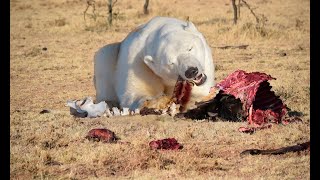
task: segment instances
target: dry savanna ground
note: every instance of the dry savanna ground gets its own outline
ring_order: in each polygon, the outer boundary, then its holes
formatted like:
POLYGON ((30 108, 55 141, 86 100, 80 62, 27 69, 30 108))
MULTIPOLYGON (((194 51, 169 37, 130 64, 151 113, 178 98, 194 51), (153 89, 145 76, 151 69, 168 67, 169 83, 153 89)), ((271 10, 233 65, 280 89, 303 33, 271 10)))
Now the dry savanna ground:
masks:
POLYGON ((107 26, 107 0, 96 0, 96 20, 93 19, 91 6, 84 22, 83 12, 86 7, 86 0, 10 0, 10 150, 10 173, 11 179, 139 179, 297 179, 309 179, 310 167, 310 154, 307 152, 268 156, 261 155, 240 157, 239 153, 246 149, 253 148, 266 149, 292 145, 308 141, 310 137, 310 27, 310 0, 246 0, 259 16, 264 15, 267 21, 257 26, 255 19, 246 7, 242 5, 240 19, 237 25, 233 25, 233 14, 230 0, 173 0, 150 0, 150 15, 142 15, 143 0, 119 0, 114 7, 114 20, 112 28, 107 26), (188 16, 204 35, 212 48, 216 72, 216 81, 218 82, 237 69, 265 72, 278 79, 271 82, 273 89, 292 110, 302 113, 303 122, 286 125, 275 125, 270 129, 262 130, 250 135, 238 132, 237 128, 247 123, 197 121, 177 119, 166 116, 142 116, 85 119, 75 118, 69 114, 69 109, 65 106, 67 99, 78 99, 88 96, 96 96, 93 84, 93 55, 98 49, 106 44, 122 40, 135 27, 157 15, 174 17, 184 19, 188 16), (104 127, 113 131, 123 140, 132 144, 108 144, 100 142, 91 142, 84 138, 89 129, 104 127), (169 137, 174 137, 185 146, 179 151, 159 151, 149 150, 148 141, 169 137), (217 46, 249 44, 248 49, 218 49, 217 46), (52 113, 42 114, 38 113, 44 109, 50 109, 52 113))

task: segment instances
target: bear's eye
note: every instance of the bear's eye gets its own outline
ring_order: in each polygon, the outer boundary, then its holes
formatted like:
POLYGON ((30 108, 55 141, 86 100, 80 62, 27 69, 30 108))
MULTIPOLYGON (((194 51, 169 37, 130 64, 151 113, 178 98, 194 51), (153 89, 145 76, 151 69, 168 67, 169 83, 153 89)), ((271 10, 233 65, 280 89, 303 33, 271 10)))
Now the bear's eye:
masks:
POLYGON ((191 51, 193 47, 192 47, 187 50, 190 51, 191 51))

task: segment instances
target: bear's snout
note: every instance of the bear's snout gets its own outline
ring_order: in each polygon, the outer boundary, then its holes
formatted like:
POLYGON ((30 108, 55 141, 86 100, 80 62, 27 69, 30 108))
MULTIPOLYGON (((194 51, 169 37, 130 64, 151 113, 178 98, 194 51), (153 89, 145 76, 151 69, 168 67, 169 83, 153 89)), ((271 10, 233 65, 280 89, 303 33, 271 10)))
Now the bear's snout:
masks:
POLYGON ((198 86, 202 85, 205 81, 206 81, 207 77, 204 73, 199 73, 199 71, 197 67, 188 67, 188 68, 185 72, 185 77, 192 81, 193 82, 198 86))
POLYGON ((196 67, 189 67, 185 72, 185 74, 186 78, 190 78, 188 79, 195 78, 197 76, 198 72, 198 68, 196 67))

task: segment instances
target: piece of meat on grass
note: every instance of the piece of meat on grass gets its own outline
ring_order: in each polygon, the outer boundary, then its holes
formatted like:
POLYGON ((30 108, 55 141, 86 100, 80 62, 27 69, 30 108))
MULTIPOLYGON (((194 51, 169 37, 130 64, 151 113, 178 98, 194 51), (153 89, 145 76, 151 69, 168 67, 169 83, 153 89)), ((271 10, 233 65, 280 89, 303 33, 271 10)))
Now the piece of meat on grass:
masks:
POLYGON ((277 149, 262 150, 258 149, 251 149, 243 151, 240 155, 275 155, 282 154, 290 152, 297 152, 305 150, 310 150, 310 141, 307 142, 291 146, 289 146, 277 149))
POLYGON ((174 138, 165 138, 167 139, 155 140, 150 142, 149 145, 151 149, 155 149, 170 150, 175 150, 182 149, 183 147, 182 145, 178 143, 178 141, 174 138))
POLYGON ((87 139, 97 141, 108 142, 106 143, 115 142, 117 140, 117 136, 116 138, 115 133, 108 129, 102 128, 95 128, 97 129, 93 129, 89 131, 86 137, 87 139))
POLYGON ((270 83, 267 81, 276 79, 264 73, 256 72, 248 73, 241 70, 237 70, 231 74, 226 78, 216 85, 214 88, 218 88, 222 94, 228 94, 240 99, 243 104, 243 108, 244 112, 246 112, 245 116, 247 116, 248 123, 251 124, 261 125, 269 122, 280 123, 283 118, 286 114, 286 106, 283 102, 271 89, 270 83))

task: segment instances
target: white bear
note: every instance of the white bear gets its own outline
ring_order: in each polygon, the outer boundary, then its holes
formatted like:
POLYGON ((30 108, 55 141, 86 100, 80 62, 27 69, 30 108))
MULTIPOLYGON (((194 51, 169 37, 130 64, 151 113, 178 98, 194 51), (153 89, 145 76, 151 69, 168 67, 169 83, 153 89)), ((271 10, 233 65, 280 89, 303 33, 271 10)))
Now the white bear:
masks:
POLYGON ((106 101, 109 106, 117 106, 121 108, 128 107, 133 110, 141 107, 144 101, 164 95, 171 95, 178 77, 180 76, 185 80, 192 81, 195 85, 192 90, 192 98, 199 98, 208 95, 210 88, 214 86, 214 66, 210 48, 204 37, 196 28, 193 23, 166 17, 154 17, 147 23, 139 26, 135 29, 121 42, 110 44, 103 47, 96 52, 94 59, 94 81, 96 92, 96 102, 106 101))

